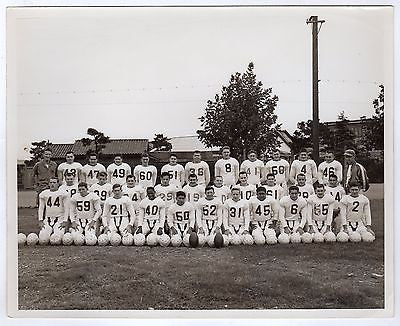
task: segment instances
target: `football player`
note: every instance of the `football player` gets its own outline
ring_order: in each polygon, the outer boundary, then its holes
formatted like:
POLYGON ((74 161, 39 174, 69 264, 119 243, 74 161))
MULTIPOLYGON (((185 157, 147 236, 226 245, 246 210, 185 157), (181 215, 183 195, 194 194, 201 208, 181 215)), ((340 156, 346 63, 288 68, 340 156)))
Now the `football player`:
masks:
POLYGON ((239 188, 240 192, 240 196, 242 199, 249 200, 251 197, 256 195, 256 187, 254 184, 250 184, 248 183, 248 179, 247 172, 241 171, 239 174, 239 184, 240 185, 234 186, 239 188))
POLYGON ((264 163, 260 160, 257 158, 257 154, 255 150, 250 150, 248 153, 248 159, 242 162, 241 167, 240 165, 240 170, 246 172, 248 177, 248 182, 253 185, 257 186, 261 185, 261 181, 263 174, 264 167, 264 163))
POLYGON ((217 161, 215 165, 215 176, 223 176, 224 185, 230 187, 236 184, 238 180, 239 176, 239 162, 234 158, 230 157, 230 149, 227 145, 222 148, 222 158, 217 161))
POLYGON ((184 243, 187 247, 189 245, 188 241, 184 241, 185 236, 189 235, 194 230, 196 221, 195 216, 195 207, 190 203, 186 201, 186 194, 182 191, 178 191, 176 194, 176 203, 174 203, 169 207, 167 215, 167 219, 171 237, 178 236, 180 237, 179 241, 184 243))
POLYGON ((332 223, 336 232, 338 232, 341 230, 343 223, 340 219, 340 202, 343 196, 346 194, 344 188, 339 184, 338 183, 338 179, 336 175, 335 174, 331 174, 330 176, 329 174, 329 184, 324 188, 326 189, 326 193, 328 193, 333 197, 335 201, 333 211, 333 223, 332 223))
POLYGON ((195 174, 197 176, 198 184, 203 186, 204 187, 209 184, 210 180, 210 172, 208 164, 204 161, 201 160, 201 155, 200 151, 195 150, 193 156, 193 160, 192 162, 188 162, 185 166, 185 179, 188 184, 189 182, 189 177, 191 174, 195 174))
POLYGON ((344 195, 340 202, 340 208, 341 220, 343 224, 344 231, 350 233, 356 231, 360 233, 362 238, 366 230, 374 236, 375 236, 371 226, 371 219, 370 202, 368 198, 364 195, 359 193, 361 187, 356 183, 350 183, 349 185, 350 195, 344 195))
POLYGON ((70 202, 70 206, 71 232, 73 234, 77 232, 86 235, 91 234, 96 235, 96 225, 98 225, 98 221, 102 213, 100 202, 100 198, 94 193, 89 193, 87 184, 83 182, 78 184, 78 193, 72 196, 70 202))
MULTIPOLYGON (((176 193, 178 190, 176 186, 170 184, 170 174, 167 172, 163 172, 161 175, 161 184, 156 185, 154 188, 157 197, 160 197, 165 203, 165 212, 167 218, 167 216, 169 207, 176 201, 176 193)), ((168 230, 168 225, 166 222, 165 228, 166 226, 166 230, 168 230)), ((167 219, 164 220, 167 221, 167 219)))
POLYGON ((140 202, 139 209, 138 228, 136 233, 142 233, 146 236, 152 233, 158 235, 162 235, 165 223, 165 203, 160 197, 156 197, 155 191, 153 187, 147 187, 146 192, 147 196, 140 202))
POLYGON ((135 180, 138 182, 136 183, 140 185, 145 189, 148 187, 152 187, 156 184, 157 174, 157 170, 155 166, 153 165, 149 165, 149 156, 147 153, 143 153, 141 157, 141 160, 142 164, 140 165, 135 166, 134 171, 135 180))
POLYGON ((81 174, 82 166, 79 162, 74 162, 75 157, 73 153, 73 152, 70 151, 66 153, 66 162, 61 163, 58 167, 57 169, 58 177, 60 184, 65 183, 65 176, 68 172, 74 176, 74 183, 77 184, 79 183, 81 179, 81 174))
POLYGON ((39 203, 38 216, 40 232, 39 233, 40 238, 43 236, 49 237, 53 233, 58 234, 61 236, 64 234, 66 225, 68 220, 69 198, 69 194, 64 190, 59 189, 58 179, 55 177, 51 177, 49 181, 49 188, 42 191, 39 195, 39 203))
POLYGON ((108 182, 112 184, 110 185, 119 184, 123 186, 126 182, 126 176, 131 174, 131 168, 127 163, 123 162, 122 156, 117 154, 114 158, 114 163, 110 164, 107 168, 108 182))
POLYGON ((287 189, 287 183, 289 179, 289 164, 286 160, 281 158, 279 149, 275 149, 272 153, 272 159, 266 162, 265 167, 265 179, 267 175, 271 173, 275 175, 277 185, 281 186, 285 191, 286 193, 287 189))
POLYGON ((239 188, 233 187, 231 190, 231 198, 227 200, 223 206, 224 212, 223 224, 225 228, 225 233, 230 239, 234 234, 241 236, 245 234, 249 234, 249 225, 250 221, 249 206, 247 200, 241 199, 241 192, 239 188))
POLYGON ((278 201, 284 196, 286 195, 286 193, 283 187, 277 184, 276 183, 276 175, 272 173, 268 173, 266 176, 266 184, 264 187, 266 191, 266 195, 273 198, 278 201))
POLYGON ((89 155, 89 159, 88 164, 84 165, 82 169, 82 181, 87 183, 89 187, 94 184, 97 183, 98 179, 98 174, 101 172, 106 172, 105 166, 99 163, 98 162, 97 153, 92 153, 90 154, 89 155))
POLYGON ((70 198, 75 194, 78 192, 78 186, 74 181, 75 178, 73 174, 69 173, 68 173, 66 174, 65 175, 65 181, 66 183, 61 185, 59 188, 62 191, 66 191, 69 195, 70 198))
POLYGON ((128 196, 132 201, 135 208, 137 215, 138 211, 139 205, 142 199, 144 199, 146 195, 145 190, 141 185, 135 184, 135 177, 132 175, 128 175, 126 179, 126 183, 122 188, 123 195, 128 196))
POLYGON ((279 201, 281 208, 281 214, 279 214, 280 218, 281 233, 284 232, 288 234, 297 232, 303 235, 304 231, 303 229, 307 220, 307 202, 305 198, 299 197, 299 188, 296 186, 290 186, 288 190, 290 195, 284 197, 279 201))
POLYGON ((226 186, 223 185, 223 178, 222 176, 218 176, 214 178, 214 196, 219 199, 221 200, 222 204, 224 204, 227 199, 230 198, 230 189, 226 186))
POLYGON ((130 198, 126 196, 123 196, 122 187, 118 184, 114 184, 112 188, 113 196, 106 199, 104 206, 102 218, 102 223, 105 227, 103 233, 118 233, 122 236, 128 233, 132 233, 134 224, 137 217, 135 211, 133 204, 130 198))
POLYGON ((333 210, 335 201, 333 197, 328 193, 326 193, 325 188, 323 184, 316 184, 315 190, 315 194, 310 195, 308 199, 308 224, 310 233, 319 232, 323 234, 327 232, 331 231, 331 227, 333 216, 333 210))
POLYGON ((341 183, 342 179, 342 164, 334 159, 335 158, 334 153, 332 150, 327 150, 325 156, 325 161, 321 163, 318 167, 318 182, 321 184, 327 185, 329 182, 329 176, 332 175, 336 175, 338 180, 337 179, 338 183, 341 183))
POLYGON ((317 167, 315 162, 311 159, 309 159, 308 153, 305 149, 301 149, 299 155, 299 159, 293 161, 290 170, 290 181, 294 184, 296 183, 297 175, 301 173, 306 176, 306 183, 310 184, 314 184, 317 179, 317 167))
POLYGON ((196 204, 200 199, 200 198, 204 197, 205 191, 204 186, 198 184, 197 182, 197 178, 196 174, 190 174, 189 177, 189 182, 188 184, 184 186, 182 190, 186 193, 187 199, 187 201, 193 204, 196 204))
POLYGON ((89 189, 89 191, 95 193, 100 199, 101 206, 103 207, 106 200, 106 199, 112 195, 112 186, 111 184, 107 182, 107 173, 105 172, 100 172, 98 175, 98 182, 92 185, 89 189))
POLYGON ((299 196, 304 198, 307 200, 310 196, 314 194, 314 188, 312 184, 307 184, 306 181, 306 177, 304 174, 300 173, 301 174, 298 174, 296 178, 297 180, 297 186, 299 189, 299 196))
POLYGON ((183 166, 177 163, 177 156, 174 154, 170 154, 169 163, 165 165, 161 168, 161 174, 165 172, 169 174, 170 176, 170 184, 175 186, 179 189, 181 189, 185 181, 185 171, 183 166))

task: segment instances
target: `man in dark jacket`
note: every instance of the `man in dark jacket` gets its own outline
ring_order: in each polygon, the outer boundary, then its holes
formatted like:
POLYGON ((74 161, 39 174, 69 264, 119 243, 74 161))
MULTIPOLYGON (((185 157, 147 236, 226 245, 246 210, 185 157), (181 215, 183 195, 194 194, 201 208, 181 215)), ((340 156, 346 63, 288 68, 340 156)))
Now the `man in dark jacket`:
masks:
POLYGON ((361 164, 356 162, 355 155, 356 157, 355 151, 351 149, 348 149, 344 152, 345 162, 343 174, 343 186, 347 193, 349 193, 349 184, 354 183, 358 184, 365 193, 369 188, 369 182, 366 170, 361 164))

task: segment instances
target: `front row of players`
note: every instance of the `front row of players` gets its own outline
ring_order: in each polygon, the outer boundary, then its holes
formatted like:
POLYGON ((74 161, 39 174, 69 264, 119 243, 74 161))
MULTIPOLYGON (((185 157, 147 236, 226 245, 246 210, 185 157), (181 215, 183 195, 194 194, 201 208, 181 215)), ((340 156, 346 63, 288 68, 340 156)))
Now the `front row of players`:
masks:
POLYGON ((199 246, 203 246, 206 242, 210 246, 214 246, 214 239, 217 234, 222 235, 224 245, 233 244, 265 244, 296 242, 348 241, 374 241, 375 235, 371 228, 371 220, 370 207, 368 198, 359 193, 359 185, 350 185, 350 195, 344 195, 339 203, 325 191, 325 185, 316 184, 315 192, 306 199, 299 196, 299 187, 293 186, 288 188, 289 195, 278 200, 268 195, 265 187, 261 186, 256 189, 256 196, 242 199, 240 187, 234 186, 231 190, 231 197, 222 204, 221 200, 215 196, 214 187, 205 187, 205 197, 201 198, 194 204, 188 201, 185 191, 176 191, 176 202, 168 205, 161 197, 157 197, 154 187, 147 187, 146 195, 138 205, 127 196, 123 195, 122 187, 118 184, 112 186, 112 196, 102 202, 97 194, 89 191, 86 183, 79 183, 77 193, 72 196, 59 187, 57 179, 50 179, 50 188, 40 193, 39 218, 40 227, 39 242, 51 241, 60 243, 65 236, 65 231, 69 230, 67 238, 71 237, 75 241, 95 244, 98 236, 99 244, 105 244, 114 237, 117 242, 125 239, 129 243, 168 246, 171 242, 172 246, 189 245, 190 233, 196 232, 199 246), (336 236, 332 231, 332 224, 335 224, 336 236))

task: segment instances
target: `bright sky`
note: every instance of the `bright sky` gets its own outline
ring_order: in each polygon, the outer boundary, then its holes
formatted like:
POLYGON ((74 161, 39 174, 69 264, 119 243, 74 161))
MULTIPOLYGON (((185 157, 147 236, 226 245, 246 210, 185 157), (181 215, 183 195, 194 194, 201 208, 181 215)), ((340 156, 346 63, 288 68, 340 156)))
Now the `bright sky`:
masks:
POLYGON ((88 127, 96 128, 112 138, 153 138, 155 133, 163 133, 169 137, 195 134, 200 125, 198 118, 203 114, 206 103, 227 84, 232 73, 244 71, 250 61, 254 62, 256 76, 280 98, 276 112, 282 127, 293 133, 297 122, 311 118, 311 27, 304 22, 313 14, 326 21, 319 32, 320 121, 335 121, 339 112, 344 110, 349 118, 356 119, 363 115, 371 116, 373 110, 371 102, 379 92, 378 85, 386 81, 383 67, 385 50, 388 46, 383 34, 391 25, 391 10, 382 8, 257 8, 103 8, 79 9, 69 8, 17 9, 12 12, 18 16, 15 33, 10 34, 17 39, 15 53, 11 61, 16 64, 16 108, 18 116, 18 158, 26 158, 24 150, 33 141, 48 139, 53 142, 71 142, 84 136, 88 127))

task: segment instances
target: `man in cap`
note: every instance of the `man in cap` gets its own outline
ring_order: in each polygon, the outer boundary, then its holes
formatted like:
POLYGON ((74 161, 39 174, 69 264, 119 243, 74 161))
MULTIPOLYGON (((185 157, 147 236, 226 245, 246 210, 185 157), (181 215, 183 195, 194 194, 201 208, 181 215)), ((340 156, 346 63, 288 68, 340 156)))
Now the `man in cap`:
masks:
POLYGON ((343 174, 343 186, 347 193, 349 193, 349 184, 355 183, 359 185, 361 189, 365 192, 369 189, 369 182, 366 170, 360 163, 356 162, 355 158, 356 154, 354 150, 350 149, 346 149, 344 153, 344 157, 345 163, 343 174))

